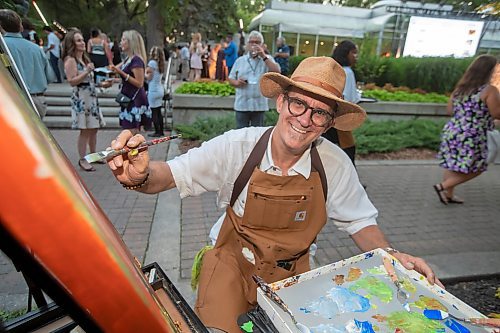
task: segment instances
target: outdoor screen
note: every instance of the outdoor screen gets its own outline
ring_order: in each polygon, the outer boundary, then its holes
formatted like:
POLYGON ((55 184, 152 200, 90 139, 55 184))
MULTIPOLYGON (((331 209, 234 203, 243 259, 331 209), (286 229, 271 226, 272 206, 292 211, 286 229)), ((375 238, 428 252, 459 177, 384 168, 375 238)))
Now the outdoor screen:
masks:
POLYGON ((423 17, 412 16, 410 19, 403 56, 412 56, 416 57, 431 56, 452 56, 458 58, 474 56, 476 52, 483 27, 484 22, 480 21, 470 21, 423 17))

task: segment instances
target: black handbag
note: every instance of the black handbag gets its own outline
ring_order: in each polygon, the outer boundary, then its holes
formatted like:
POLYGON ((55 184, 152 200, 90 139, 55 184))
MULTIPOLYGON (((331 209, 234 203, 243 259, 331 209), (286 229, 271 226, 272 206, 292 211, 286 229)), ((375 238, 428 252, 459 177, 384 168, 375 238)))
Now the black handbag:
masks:
POLYGON ((132 101, 132 99, 120 92, 119 92, 115 98, 115 101, 123 108, 127 109, 130 104, 132 101))
POLYGON ((140 89, 140 87, 133 96, 132 98, 129 97, 121 92, 119 92, 115 98, 115 100, 122 108, 127 109, 128 109, 129 105, 130 105, 137 95, 140 89))

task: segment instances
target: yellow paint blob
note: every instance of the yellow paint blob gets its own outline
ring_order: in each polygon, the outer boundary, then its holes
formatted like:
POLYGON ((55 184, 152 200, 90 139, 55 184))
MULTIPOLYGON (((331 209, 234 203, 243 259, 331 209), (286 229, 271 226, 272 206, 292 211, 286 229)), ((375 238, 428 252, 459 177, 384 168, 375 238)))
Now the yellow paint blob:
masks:
POLYGON ((422 295, 420 295, 418 300, 410 304, 412 305, 419 308, 424 309, 430 309, 441 310, 447 312, 448 312, 448 309, 440 302, 437 299, 429 297, 422 295))

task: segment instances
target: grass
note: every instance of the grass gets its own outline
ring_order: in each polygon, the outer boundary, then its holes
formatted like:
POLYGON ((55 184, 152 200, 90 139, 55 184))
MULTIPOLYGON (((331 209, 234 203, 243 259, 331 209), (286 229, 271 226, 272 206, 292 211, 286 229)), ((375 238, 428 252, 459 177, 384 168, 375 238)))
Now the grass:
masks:
POLYGON ((13 311, 5 311, 1 309, 0 310, 0 320, 4 322, 14 319, 23 315, 27 313, 27 309, 25 308, 23 309, 21 309, 13 311))
MULTIPOLYGON (((356 142, 356 150, 358 154, 395 152, 407 148, 425 148, 437 150, 440 142, 440 134, 445 121, 436 121, 421 119, 411 119, 413 120, 391 121, 367 121, 358 129, 354 131, 356 142)), ((185 139, 206 141, 227 131, 235 128, 235 122, 234 115, 229 115, 224 117, 199 118, 191 125, 179 125, 175 126, 176 130, 181 133, 185 139)), ((270 126, 275 124, 278 117, 277 111, 266 112, 265 125, 270 126)))

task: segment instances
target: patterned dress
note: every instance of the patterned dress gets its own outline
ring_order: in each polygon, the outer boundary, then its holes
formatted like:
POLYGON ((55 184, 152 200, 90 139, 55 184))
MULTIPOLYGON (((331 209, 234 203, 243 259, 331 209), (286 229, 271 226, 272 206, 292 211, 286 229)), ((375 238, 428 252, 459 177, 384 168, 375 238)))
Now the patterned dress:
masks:
MULTIPOLYGON (((119 116, 120 126, 124 129, 131 129, 138 128, 142 125, 147 130, 151 128, 152 120, 152 115, 151 111, 148 107, 148 101, 146 93, 143 87, 138 88, 127 81, 123 80, 123 84, 121 90, 122 93, 132 99, 132 104, 131 102, 127 109, 122 107, 119 116)), ((124 72, 132 77, 134 77, 132 70, 134 68, 145 68, 144 62, 137 56, 133 56, 131 59, 127 59, 121 67, 124 72)))
POLYGON ((486 86, 486 84, 470 95, 460 96, 453 98, 453 116, 444 127, 441 137, 441 145, 437 156, 440 161, 440 166, 448 170, 467 174, 487 170, 487 165, 486 159, 488 154, 487 143, 487 131, 494 128, 493 118, 490 114, 485 102, 480 99, 481 92, 486 86))
MULTIPOLYGON (((85 78, 85 80, 76 86, 74 86, 71 98, 71 107, 72 129, 93 129, 105 126, 105 122, 99 106, 92 72, 85 78)), ((77 62, 78 75, 85 71, 85 66, 82 64, 77 62)))

